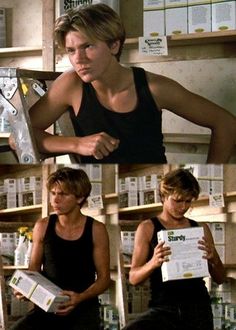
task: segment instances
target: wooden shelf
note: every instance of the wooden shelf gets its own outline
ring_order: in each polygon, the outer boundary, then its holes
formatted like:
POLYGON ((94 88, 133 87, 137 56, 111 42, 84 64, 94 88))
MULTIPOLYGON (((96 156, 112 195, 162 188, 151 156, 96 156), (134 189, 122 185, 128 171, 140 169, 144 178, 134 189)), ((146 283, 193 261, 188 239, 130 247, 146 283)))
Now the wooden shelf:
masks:
MULTIPOLYGON (((216 43, 220 44, 235 43, 236 41, 236 30, 230 30, 228 31, 223 31, 196 33, 175 35, 167 36, 168 47, 173 47, 193 45, 203 45, 216 44, 216 43)), ((38 45, 36 46, 28 46, 16 47, 0 48, 0 58, 8 57, 10 56, 14 57, 31 56, 42 56, 42 46, 38 45)), ((137 47, 139 38, 135 37, 136 38, 127 38, 125 41, 125 47, 137 47)), ((64 53, 60 50, 57 50, 58 53, 64 53)), ((231 55, 235 57, 235 53, 231 55)))
POLYGON ((210 142, 210 135, 206 134, 192 134, 174 133, 163 133, 164 137, 163 141, 164 143, 185 144, 207 144, 207 146, 210 142))
POLYGON ((104 197, 105 199, 109 199, 118 198, 118 194, 116 193, 108 193, 110 194, 105 194, 104 197))
POLYGON ((22 266, 8 265, 4 265, 3 268, 3 270, 15 270, 19 269, 20 270, 25 270, 29 268, 26 266, 22 266))
MULTIPOLYGON (((173 35, 167 36, 167 42, 169 47, 188 45, 206 44, 213 43, 227 43, 236 42, 236 30, 229 30, 224 32, 220 31, 210 32, 195 33, 185 34, 173 35)), ((137 45, 139 40, 138 36, 137 38, 130 38, 126 39, 125 44, 126 45, 137 45)))
POLYGON ((2 215, 15 215, 27 213, 31 213, 40 212, 42 208, 42 204, 38 204, 38 205, 27 206, 23 207, 12 208, 0 210, 0 218, 1 216, 2 215))
POLYGON ((10 134, 11 133, 3 132, 1 134, 0 132, 0 137, 1 139, 5 139, 9 138, 10 134))
MULTIPOLYGON (((157 211, 161 209, 162 209, 162 203, 153 203, 151 204, 141 205, 137 206, 122 208, 119 209, 119 214, 123 214, 143 212, 150 212, 157 211)), ((193 202, 193 206, 204 203, 204 204, 209 201, 209 198, 204 196, 202 197, 200 197, 197 201, 193 202)), ((231 191, 233 192, 228 192, 224 194, 225 199, 229 199, 233 197, 236 197, 236 191, 231 191)), ((204 178, 209 180, 211 178, 204 178)))
POLYGON ((236 269, 236 264, 226 264, 223 266, 227 269, 236 269))
POLYGON ((138 45, 139 37, 126 39, 124 50, 121 57, 121 63, 125 64, 140 63, 162 62, 188 60, 210 59, 219 58, 236 58, 236 30, 231 30, 229 31, 206 32, 200 33, 184 34, 167 36, 168 56, 147 56, 139 54, 138 45))
POLYGON ((0 48, 0 58, 3 58, 11 56, 14 57, 34 56, 41 56, 42 54, 42 46, 30 46, 28 47, 16 47, 0 48))
POLYGON ((130 207, 122 208, 119 209, 119 214, 135 213, 140 212, 150 211, 151 212, 156 210, 160 210, 162 208, 162 204, 160 203, 151 203, 153 204, 142 205, 130 207))

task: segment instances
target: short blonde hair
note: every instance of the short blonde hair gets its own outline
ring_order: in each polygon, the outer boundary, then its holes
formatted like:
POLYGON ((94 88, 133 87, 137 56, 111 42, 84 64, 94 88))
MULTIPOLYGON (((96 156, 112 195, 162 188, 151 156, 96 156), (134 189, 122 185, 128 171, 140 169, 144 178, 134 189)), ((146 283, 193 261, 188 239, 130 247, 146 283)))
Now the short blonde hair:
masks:
POLYGON ((120 41, 120 47, 119 51, 116 55, 117 60, 119 61, 125 39, 125 30, 123 25, 119 16, 113 9, 106 5, 99 3, 101 4, 96 4, 80 6, 69 10, 64 14, 58 18, 55 23, 54 36, 55 40, 59 47, 65 48, 65 38, 68 32, 73 31, 80 31, 87 36, 92 40, 98 40, 106 42, 109 47, 116 41, 120 41))
POLYGON ((85 202, 91 191, 91 183, 86 173, 81 169, 77 169, 66 167, 64 167, 59 169, 55 172, 50 175, 49 176, 47 180, 47 188, 49 191, 57 184, 61 186, 65 191, 70 193, 74 195, 78 198, 83 198, 83 200, 80 204, 81 207, 85 202))
POLYGON ((196 199, 198 198, 200 192, 200 188, 199 184, 197 180, 189 170, 183 169, 178 169, 167 173, 161 180, 159 186, 159 192, 162 202, 165 196, 166 197, 167 197, 171 195, 176 195, 182 197, 190 197, 196 199))

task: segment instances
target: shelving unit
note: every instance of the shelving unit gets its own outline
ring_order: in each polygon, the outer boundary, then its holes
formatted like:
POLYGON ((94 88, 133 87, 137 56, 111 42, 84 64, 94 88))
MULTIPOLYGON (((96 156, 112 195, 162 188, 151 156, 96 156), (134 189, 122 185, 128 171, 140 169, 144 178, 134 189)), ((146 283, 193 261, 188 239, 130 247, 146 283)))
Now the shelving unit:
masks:
MULTIPOLYGON (((20 207, 0 210, 0 232, 15 232, 19 226, 23 224, 31 228, 32 228, 35 222, 38 218, 42 217, 42 212, 43 208, 42 204, 22 207, 20 207)), ((21 177, 34 175, 44 177, 45 173, 43 172, 47 171, 46 166, 42 167, 38 165, 0 165, 0 179, 13 178, 17 178, 21 177)), ((7 307, 5 291, 5 276, 11 276, 14 271, 19 268, 22 269, 26 269, 26 267, 17 267, 13 265, 2 265, 2 258, 0 257, 1 261, 0 270, 0 274, 2 278, 1 285, 1 290, 3 290, 4 294, 2 297, 1 312, 3 316, 3 321, 2 329, 7 330, 9 325, 16 319, 8 318, 7 311, 7 307)), ((44 199, 45 190, 43 193, 43 197, 44 199)))

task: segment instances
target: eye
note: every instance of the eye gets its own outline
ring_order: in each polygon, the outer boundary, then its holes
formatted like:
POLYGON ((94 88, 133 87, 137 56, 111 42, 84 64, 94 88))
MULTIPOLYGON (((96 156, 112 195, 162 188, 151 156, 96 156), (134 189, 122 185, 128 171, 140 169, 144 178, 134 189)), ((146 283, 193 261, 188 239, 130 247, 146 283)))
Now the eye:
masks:
POLYGON ((69 54, 70 54, 74 53, 74 49, 70 48, 66 48, 66 52, 69 54))
POLYGON ((91 49, 95 46, 92 44, 87 44, 86 46, 85 44, 85 49, 91 49))

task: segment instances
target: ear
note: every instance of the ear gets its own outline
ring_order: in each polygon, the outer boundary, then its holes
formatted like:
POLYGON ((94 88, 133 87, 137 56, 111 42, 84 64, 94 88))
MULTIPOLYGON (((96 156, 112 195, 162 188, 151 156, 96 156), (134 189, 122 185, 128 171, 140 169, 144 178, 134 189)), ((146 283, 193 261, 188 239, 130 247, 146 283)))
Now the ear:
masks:
POLYGON ((111 49, 111 53, 114 55, 117 55, 118 51, 119 53, 120 45, 120 41, 118 40, 116 41, 115 41, 111 44, 110 49, 111 49))
POLYGON ((79 197, 81 198, 77 198, 77 202, 79 206, 82 202, 83 202, 84 198, 85 197, 79 197))

